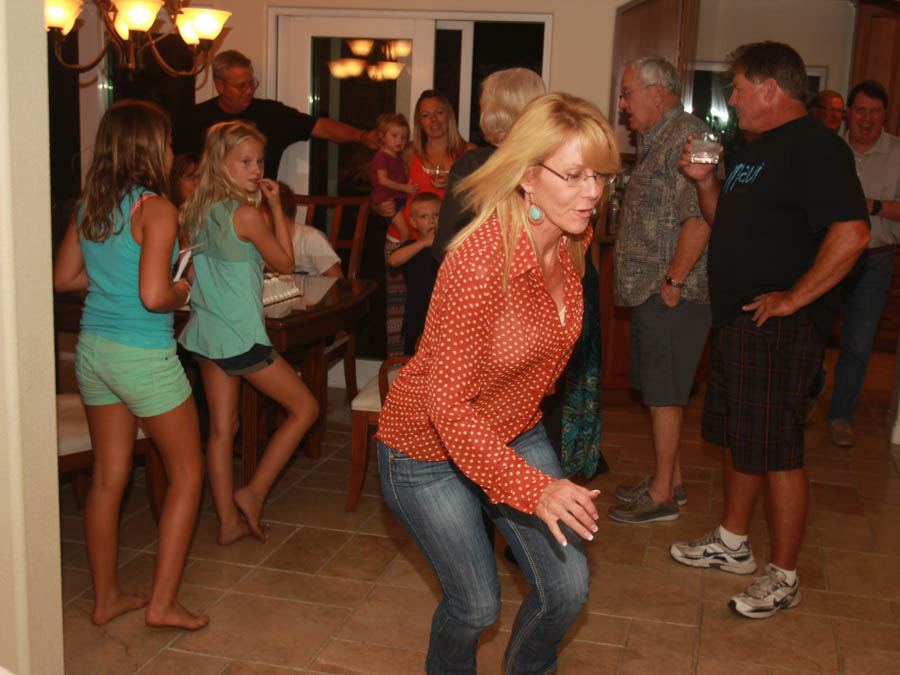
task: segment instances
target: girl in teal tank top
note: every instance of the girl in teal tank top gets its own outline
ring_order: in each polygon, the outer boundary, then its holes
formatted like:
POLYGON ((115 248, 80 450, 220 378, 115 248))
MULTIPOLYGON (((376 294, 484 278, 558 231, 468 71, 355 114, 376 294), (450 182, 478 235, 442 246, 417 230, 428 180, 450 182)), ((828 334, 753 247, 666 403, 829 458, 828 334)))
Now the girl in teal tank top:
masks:
POLYGON ((103 625, 125 612, 146 606, 147 625, 195 629, 207 625, 209 617, 194 615, 182 606, 176 597, 199 505, 203 473, 198 417, 190 387, 176 354, 173 333, 173 310, 190 300, 190 284, 186 279, 173 283, 170 278, 177 245, 176 208, 166 199, 171 161, 171 125, 165 113, 154 105, 138 101, 121 101, 110 107, 101 120, 80 206, 63 239, 54 268, 54 286, 57 291, 88 290, 76 354, 76 372, 93 442, 94 470, 85 511, 86 542, 95 597, 92 621, 103 625), (120 504, 130 473, 138 418, 162 456, 169 482, 160 518, 156 566, 151 597, 123 592, 116 577, 120 504))
POLYGON ((198 357, 210 413, 210 433, 206 450, 210 485, 219 521, 219 544, 226 545, 250 534, 265 542, 268 533, 260 521, 263 503, 279 473, 319 414, 318 402, 293 369, 272 347, 266 332, 262 301, 263 263, 279 273, 293 273, 294 263, 291 235, 279 201, 277 182, 262 178, 265 138, 251 123, 233 121, 216 124, 208 129, 199 183, 179 215, 187 243, 200 245, 194 252, 191 316, 178 341, 198 357), (233 442, 238 426, 238 411, 241 378, 286 409, 287 417, 270 439, 250 482, 234 492, 233 442), (257 208, 262 194, 273 212, 273 224, 270 228, 257 208))

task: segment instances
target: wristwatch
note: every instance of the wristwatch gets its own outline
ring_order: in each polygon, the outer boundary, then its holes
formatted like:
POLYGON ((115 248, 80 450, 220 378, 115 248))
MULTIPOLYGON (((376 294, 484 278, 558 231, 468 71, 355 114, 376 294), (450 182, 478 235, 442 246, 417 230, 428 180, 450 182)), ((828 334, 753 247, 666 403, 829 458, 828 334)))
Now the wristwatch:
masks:
POLYGON ((675 280, 672 277, 668 276, 664 279, 666 284, 676 288, 680 289, 684 287, 684 282, 679 282, 675 280))
POLYGON ((882 207, 882 201, 875 199, 877 200, 873 200, 872 207, 871 212, 870 210, 870 215, 877 215, 881 211, 882 207))

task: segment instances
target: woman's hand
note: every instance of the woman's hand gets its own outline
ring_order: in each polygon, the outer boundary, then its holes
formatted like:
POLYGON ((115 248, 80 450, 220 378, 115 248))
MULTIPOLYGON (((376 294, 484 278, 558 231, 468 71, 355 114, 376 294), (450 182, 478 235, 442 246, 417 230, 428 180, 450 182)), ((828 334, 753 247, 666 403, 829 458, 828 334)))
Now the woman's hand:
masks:
POLYGON ((547 524, 552 534, 562 546, 567 546, 567 541, 560 528, 558 521, 562 521, 583 538, 589 540, 593 539, 592 533, 598 529, 594 521, 600 517, 592 501, 600 494, 599 490, 589 490, 579 486, 566 479, 558 479, 546 487, 539 499, 535 514, 547 524))
POLYGON ((440 169, 435 169, 431 175, 431 179, 430 181, 433 187, 437 189, 444 189, 447 187, 449 176, 449 171, 442 172, 440 169))
POLYGON ((410 195, 413 195, 417 193, 419 189, 419 185, 415 183, 410 182, 406 184, 405 192, 410 195))

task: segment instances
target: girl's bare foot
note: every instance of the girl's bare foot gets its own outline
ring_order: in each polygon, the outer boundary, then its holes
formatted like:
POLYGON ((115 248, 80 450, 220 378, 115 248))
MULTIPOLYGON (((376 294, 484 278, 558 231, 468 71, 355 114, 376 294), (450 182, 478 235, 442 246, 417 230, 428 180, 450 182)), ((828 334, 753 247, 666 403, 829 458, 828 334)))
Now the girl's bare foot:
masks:
POLYGON ((263 500, 258 498, 248 487, 242 487, 234 493, 233 498, 234 503, 245 517, 251 534, 264 543, 268 538, 267 527, 261 525, 260 518, 263 504, 263 500))
POLYGON ((91 614, 92 622, 96 625, 103 625, 109 622, 113 619, 125 613, 147 606, 149 600, 148 596, 136 594, 128 594, 118 593, 113 596, 103 600, 95 599, 95 606, 91 614))
POLYGON ((233 523, 226 524, 221 522, 219 531, 218 540, 219 545, 228 545, 242 538, 252 534, 249 525, 238 515, 236 519, 233 523))
POLYGON ((205 627, 209 623, 209 619, 208 615, 195 615, 190 612, 175 600, 169 607, 158 610, 148 607, 145 617, 145 621, 148 626, 155 627, 171 627, 195 630, 205 627))

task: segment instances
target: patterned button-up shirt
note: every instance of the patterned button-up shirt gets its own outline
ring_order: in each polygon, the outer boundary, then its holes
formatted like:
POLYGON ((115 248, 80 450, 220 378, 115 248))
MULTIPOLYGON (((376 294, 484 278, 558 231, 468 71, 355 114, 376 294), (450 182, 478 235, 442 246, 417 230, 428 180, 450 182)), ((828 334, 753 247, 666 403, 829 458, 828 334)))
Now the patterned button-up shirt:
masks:
MULTIPOLYGON (((690 217, 702 218, 695 187, 677 167, 687 135, 706 132, 709 128, 698 118, 685 112, 681 103, 675 103, 646 134, 637 134, 637 159, 625 192, 622 222, 615 242, 614 299, 617 305, 638 306, 660 289, 676 250, 683 222, 690 217)), ((686 278, 681 297, 686 300, 708 303, 707 253, 705 249, 686 278)))
POLYGON ((504 244, 500 226, 495 215, 445 259, 440 269, 427 316, 425 329, 416 355, 402 369, 390 389, 380 416, 377 437, 389 446, 419 461, 453 461, 465 475, 481 487, 493 503, 503 502, 526 513, 534 513, 540 495, 554 479, 526 462, 508 443, 540 421, 539 404, 562 371, 581 332, 583 307, 582 285, 564 245, 560 245, 558 255, 564 270, 564 322, 544 284, 543 274, 528 233, 522 230, 515 249, 505 290, 503 286, 504 244))

